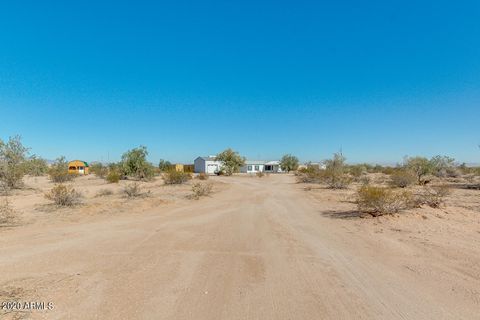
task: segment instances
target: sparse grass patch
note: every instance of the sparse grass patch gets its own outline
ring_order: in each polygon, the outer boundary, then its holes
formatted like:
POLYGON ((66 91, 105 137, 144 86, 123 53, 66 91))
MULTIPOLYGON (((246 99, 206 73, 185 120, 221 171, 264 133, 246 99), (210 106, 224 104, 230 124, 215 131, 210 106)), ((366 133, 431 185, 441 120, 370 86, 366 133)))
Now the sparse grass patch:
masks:
POLYGON ((201 197, 203 196, 207 196, 211 193, 212 189, 212 185, 208 183, 204 183, 196 182, 192 184, 192 193, 190 197, 197 200, 201 197))
POLYGON ((78 205, 80 203, 80 199, 82 195, 72 187, 62 184, 57 184, 47 193, 45 194, 45 198, 54 202, 58 206, 62 206, 62 207, 78 205))
POLYGON ((163 177, 165 184, 170 185, 177 184, 181 184, 185 183, 192 178, 191 174, 189 173, 176 171, 174 170, 168 170, 170 171, 164 173, 162 177, 163 177))
POLYGON ((113 195, 113 191, 110 189, 101 189, 96 193, 95 197, 101 197, 113 195))
POLYGON ((146 197, 150 196, 150 191, 144 192, 142 188, 139 183, 135 182, 128 184, 124 187, 122 192, 126 197, 127 198, 132 199, 142 197, 146 197))

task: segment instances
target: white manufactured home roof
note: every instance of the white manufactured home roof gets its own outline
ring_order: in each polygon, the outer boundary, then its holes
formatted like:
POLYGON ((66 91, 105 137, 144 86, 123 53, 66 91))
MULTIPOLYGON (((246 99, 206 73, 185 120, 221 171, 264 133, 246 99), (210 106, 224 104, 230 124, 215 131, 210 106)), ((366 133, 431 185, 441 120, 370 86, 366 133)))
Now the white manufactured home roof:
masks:
POLYGON ((212 156, 201 156, 197 158, 200 158, 206 161, 215 161, 216 157, 212 156))
POLYGON ((246 160, 245 163, 247 165, 262 165, 266 163, 266 161, 260 160, 246 160))

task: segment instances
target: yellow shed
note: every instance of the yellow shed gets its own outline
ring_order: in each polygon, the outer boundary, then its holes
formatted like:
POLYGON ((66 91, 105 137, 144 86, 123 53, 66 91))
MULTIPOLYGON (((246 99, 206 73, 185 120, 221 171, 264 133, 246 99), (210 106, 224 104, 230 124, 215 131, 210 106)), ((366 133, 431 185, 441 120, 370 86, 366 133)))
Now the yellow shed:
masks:
POLYGON ((173 166, 172 164, 172 169, 173 169, 178 172, 186 172, 193 173, 194 169, 194 167, 193 165, 185 164, 174 164, 173 166))
POLYGON ((87 162, 79 160, 72 160, 74 161, 70 161, 68 165, 68 172, 72 174, 87 175, 89 172, 89 166, 87 162))

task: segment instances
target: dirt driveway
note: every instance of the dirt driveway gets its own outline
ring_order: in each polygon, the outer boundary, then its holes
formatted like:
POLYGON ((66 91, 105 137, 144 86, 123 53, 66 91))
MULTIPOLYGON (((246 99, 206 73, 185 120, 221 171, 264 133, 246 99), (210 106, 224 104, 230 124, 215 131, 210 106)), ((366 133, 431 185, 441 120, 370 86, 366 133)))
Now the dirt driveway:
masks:
POLYGON ((405 232, 376 233, 371 219, 367 221, 333 219, 325 214, 330 208, 297 185, 291 175, 273 175, 265 178, 240 177, 222 178, 229 186, 207 198, 158 207, 145 212, 131 212, 94 220, 38 226, 33 224, 0 233, 0 287, 2 299, 53 302, 54 310, 38 310, 4 314, 4 318, 68 319, 347 319, 480 319, 480 234, 454 238, 430 242, 411 233, 405 232))

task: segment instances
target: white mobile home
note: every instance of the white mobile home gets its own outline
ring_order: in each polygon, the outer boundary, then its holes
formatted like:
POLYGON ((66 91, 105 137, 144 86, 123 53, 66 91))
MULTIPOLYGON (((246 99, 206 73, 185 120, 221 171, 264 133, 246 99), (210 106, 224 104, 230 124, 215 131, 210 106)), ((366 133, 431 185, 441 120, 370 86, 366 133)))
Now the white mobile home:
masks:
POLYGON ((200 156, 201 157, 197 157, 194 161, 194 172, 196 173, 216 174, 222 167, 223 166, 221 161, 215 161, 216 157, 214 156, 208 156, 204 157, 200 156))
POLYGON ((245 160, 245 165, 240 168, 240 172, 243 173, 251 173, 264 172, 264 167, 265 161, 259 161, 251 160, 247 160, 246 162, 245 160))

